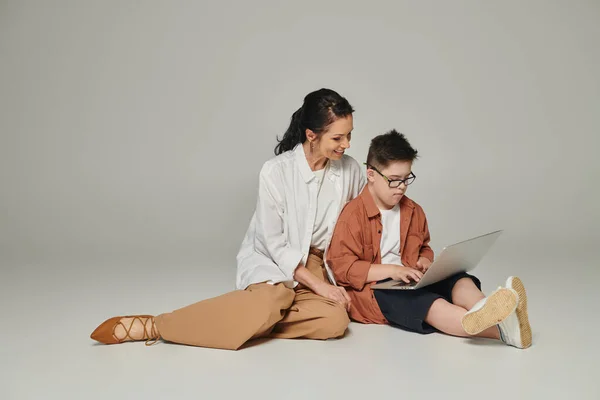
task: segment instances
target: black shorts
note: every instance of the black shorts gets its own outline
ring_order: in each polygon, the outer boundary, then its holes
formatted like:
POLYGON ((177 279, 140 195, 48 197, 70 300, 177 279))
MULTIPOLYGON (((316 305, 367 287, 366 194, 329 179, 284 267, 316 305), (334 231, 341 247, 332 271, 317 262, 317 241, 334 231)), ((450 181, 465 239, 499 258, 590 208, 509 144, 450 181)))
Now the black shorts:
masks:
POLYGON ((382 313, 391 325, 410 331, 425 334, 436 332, 436 329, 424 321, 427 314, 434 301, 440 298, 442 298, 451 303, 452 301, 451 296, 452 290, 457 281, 466 277, 471 278, 477 287, 481 290, 481 284, 478 278, 466 273, 459 273, 437 283, 415 290, 374 290, 374 294, 382 313))

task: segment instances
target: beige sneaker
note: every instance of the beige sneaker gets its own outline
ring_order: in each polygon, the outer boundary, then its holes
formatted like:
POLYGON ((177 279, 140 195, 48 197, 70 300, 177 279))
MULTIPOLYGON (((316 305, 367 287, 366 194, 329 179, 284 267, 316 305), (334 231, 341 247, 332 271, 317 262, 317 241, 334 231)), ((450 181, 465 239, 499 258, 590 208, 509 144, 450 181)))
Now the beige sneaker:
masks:
POLYGON ((520 278, 511 276, 507 280, 506 287, 513 290, 518 294, 519 300, 515 312, 510 315, 507 319, 498 325, 500 332, 501 340, 508 345, 522 349, 530 347, 532 343, 532 332, 528 317, 527 302, 527 295, 523 283, 520 278))
POLYGON ((519 298, 517 292, 511 288, 502 288, 500 287, 487 297, 476 303, 463 317, 461 322, 464 330, 470 335, 475 335, 493 326, 500 324, 516 311, 519 298))

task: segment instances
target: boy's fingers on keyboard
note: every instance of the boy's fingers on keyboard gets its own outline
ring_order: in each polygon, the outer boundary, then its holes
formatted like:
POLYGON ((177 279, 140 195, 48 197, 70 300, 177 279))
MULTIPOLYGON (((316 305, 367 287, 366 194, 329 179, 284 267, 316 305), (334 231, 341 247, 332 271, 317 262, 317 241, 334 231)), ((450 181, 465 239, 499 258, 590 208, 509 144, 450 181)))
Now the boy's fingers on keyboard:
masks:
POLYGON ((421 275, 422 276, 420 272, 414 269, 413 269, 409 271, 411 277, 416 281, 420 280, 421 275))

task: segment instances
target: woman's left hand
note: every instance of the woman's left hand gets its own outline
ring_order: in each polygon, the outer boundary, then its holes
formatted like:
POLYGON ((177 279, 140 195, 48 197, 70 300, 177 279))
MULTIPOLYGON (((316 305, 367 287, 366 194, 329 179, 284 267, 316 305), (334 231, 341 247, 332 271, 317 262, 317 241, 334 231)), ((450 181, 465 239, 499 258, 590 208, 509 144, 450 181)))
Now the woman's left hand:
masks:
POLYGON ((316 286, 314 292, 319 295, 334 301, 340 304, 348 311, 350 311, 351 299, 344 288, 340 286, 335 286, 328 283, 322 282, 322 284, 316 286))

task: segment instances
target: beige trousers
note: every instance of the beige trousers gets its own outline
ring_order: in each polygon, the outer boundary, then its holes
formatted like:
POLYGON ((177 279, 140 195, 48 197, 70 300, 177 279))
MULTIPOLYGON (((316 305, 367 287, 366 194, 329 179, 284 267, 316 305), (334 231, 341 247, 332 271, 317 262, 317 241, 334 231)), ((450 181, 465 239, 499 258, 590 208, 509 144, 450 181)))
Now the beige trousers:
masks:
MULTIPOLYGON (((349 323, 349 319, 343 306, 333 301, 320 296, 300 284, 293 290, 281 284, 272 285, 265 283, 250 285, 246 290, 239 290, 193 304, 166 314, 162 314, 156 317, 156 326, 163 340, 188 345, 215 348, 237 350, 249 340, 263 337, 325 339, 343 336, 349 323)), ((306 266, 308 270, 321 279, 326 280, 322 259, 310 253, 306 266)))

